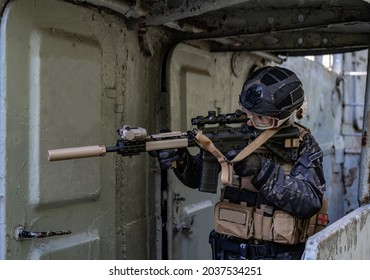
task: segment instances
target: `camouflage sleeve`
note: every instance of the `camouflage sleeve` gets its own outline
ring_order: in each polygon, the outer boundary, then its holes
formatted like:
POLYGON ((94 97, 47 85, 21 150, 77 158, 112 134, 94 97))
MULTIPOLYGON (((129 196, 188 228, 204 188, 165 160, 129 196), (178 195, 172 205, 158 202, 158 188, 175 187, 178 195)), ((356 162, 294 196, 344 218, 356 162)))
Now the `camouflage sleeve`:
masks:
POLYGON ((300 218, 306 218, 310 217, 319 211, 322 204, 323 194, 325 190, 325 182, 322 165, 323 155, 322 151, 313 136, 308 133, 304 137, 299 149, 299 157, 293 164, 290 174, 286 175, 282 167, 270 160, 263 157, 262 164, 262 168, 259 174, 253 179, 252 183, 266 199, 279 208, 288 212, 300 218))

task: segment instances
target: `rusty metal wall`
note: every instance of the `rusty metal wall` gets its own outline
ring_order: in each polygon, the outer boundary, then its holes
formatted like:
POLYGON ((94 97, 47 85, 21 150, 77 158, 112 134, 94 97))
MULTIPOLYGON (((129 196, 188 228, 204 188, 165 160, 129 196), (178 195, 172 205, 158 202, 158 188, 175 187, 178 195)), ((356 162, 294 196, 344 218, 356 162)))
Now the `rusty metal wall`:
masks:
POLYGON ((342 175, 343 171, 342 167, 344 159, 343 156, 344 151, 343 138, 341 135, 342 103, 343 93, 336 83, 338 75, 332 71, 329 71, 323 64, 316 61, 312 61, 302 57, 287 58, 287 61, 282 65, 296 72, 298 76, 302 81, 308 105, 307 112, 303 119, 297 121, 311 129, 312 133, 322 148, 324 155, 324 161, 323 163, 327 189, 325 195, 329 200, 329 215, 332 222, 343 216, 343 192, 342 175))

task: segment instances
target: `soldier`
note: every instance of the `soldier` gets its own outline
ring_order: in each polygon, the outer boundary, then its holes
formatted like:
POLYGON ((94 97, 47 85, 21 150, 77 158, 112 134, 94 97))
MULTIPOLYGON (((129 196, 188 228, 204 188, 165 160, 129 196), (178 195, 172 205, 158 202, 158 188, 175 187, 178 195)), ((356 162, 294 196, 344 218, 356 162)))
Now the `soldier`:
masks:
MULTIPOLYGON (((304 102, 304 93, 301 82, 294 72, 282 67, 264 67, 251 74, 244 84, 239 99, 242 109, 248 116, 247 125, 263 131, 289 126, 296 126, 301 130, 299 139, 268 140, 251 154, 240 161, 233 163, 234 179, 232 185, 223 187, 220 202, 215 205, 215 228, 210 235, 210 243, 212 247, 213 259, 300 259, 303 253, 306 239, 315 232, 317 214, 322 207, 325 182, 322 166, 323 154, 318 144, 307 128, 292 122, 292 115, 300 110, 304 102)), ((202 172, 202 151, 194 156, 185 149, 167 150, 156 153, 161 169, 169 169, 176 160, 175 175, 189 188, 199 189, 202 172)), ((227 159, 232 160, 240 151, 232 150, 224 154, 227 159)))

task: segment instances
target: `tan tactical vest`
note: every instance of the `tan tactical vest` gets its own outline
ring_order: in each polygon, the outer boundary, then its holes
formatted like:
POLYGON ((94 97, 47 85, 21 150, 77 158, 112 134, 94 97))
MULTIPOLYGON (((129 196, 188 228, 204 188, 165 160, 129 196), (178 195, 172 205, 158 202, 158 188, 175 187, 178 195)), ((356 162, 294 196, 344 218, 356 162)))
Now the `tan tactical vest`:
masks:
MULTIPOLYGON (((238 204, 230 202, 223 197, 225 185, 222 191, 221 200, 215 206, 214 212, 216 232, 244 239, 249 239, 269 241, 285 244, 295 244, 306 241, 308 237, 324 228, 328 224, 327 211, 328 204, 326 199, 324 199, 322 209, 316 214, 308 219, 300 219, 282 210, 276 210, 272 207, 267 205, 261 204, 257 206, 248 204, 244 202, 238 204)), ((258 190, 251 184, 251 178, 240 178, 233 175, 233 182, 230 187, 236 188, 235 191, 240 191, 245 188, 250 192, 258 194, 258 190)), ((300 130, 300 139, 285 139, 285 147, 298 147, 303 137, 308 131, 304 126, 296 125, 300 130)), ((263 155, 276 161, 278 161, 270 151, 263 147, 259 147, 255 152, 263 155)), ((290 172, 293 163, 285 163, 283 167, 286 174, 290 172)))

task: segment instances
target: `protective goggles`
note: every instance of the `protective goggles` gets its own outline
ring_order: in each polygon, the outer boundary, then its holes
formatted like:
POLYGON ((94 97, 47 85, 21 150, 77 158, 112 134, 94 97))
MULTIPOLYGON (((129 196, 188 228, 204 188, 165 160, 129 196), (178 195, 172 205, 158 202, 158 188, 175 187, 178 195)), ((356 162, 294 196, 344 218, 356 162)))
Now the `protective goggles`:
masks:
POLYGON ((290 116, 286 118, 280 120, 280 119, 273 117, 264 116, 255 114, 244 108, 242 108, 242 111, 245 112, 255 128, 263 130, 274 128, 281 126, 284 122, 290 118, 290 116))

